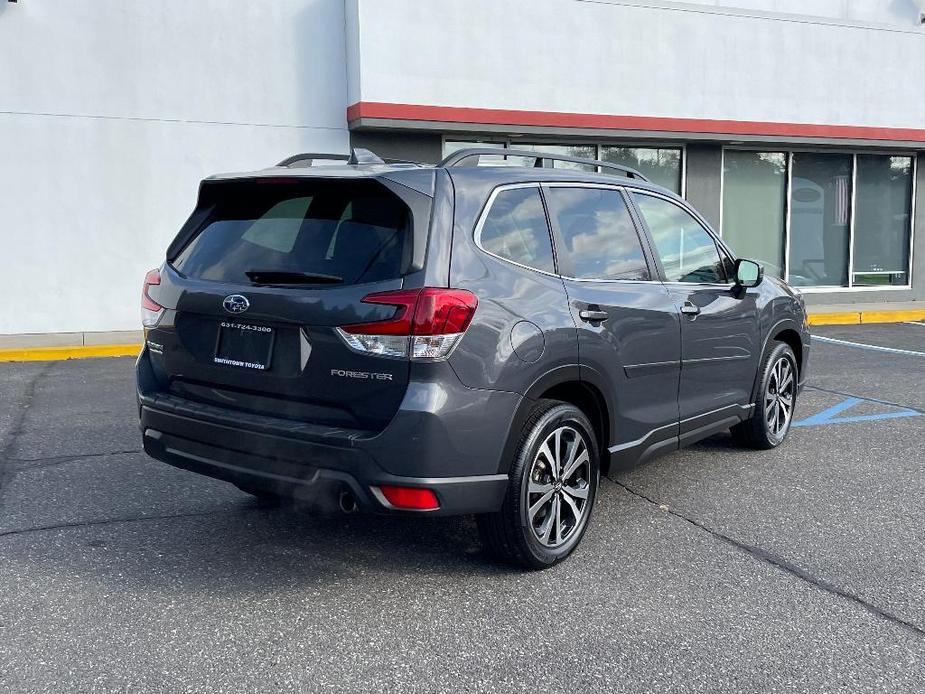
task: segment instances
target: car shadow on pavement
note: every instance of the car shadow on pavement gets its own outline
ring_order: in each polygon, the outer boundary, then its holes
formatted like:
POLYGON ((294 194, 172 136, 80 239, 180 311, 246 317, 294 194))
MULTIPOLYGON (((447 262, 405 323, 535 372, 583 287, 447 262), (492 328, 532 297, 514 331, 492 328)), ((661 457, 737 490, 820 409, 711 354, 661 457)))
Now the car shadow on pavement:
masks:
MULTIPOLYGON (((482 576, 521 575, 523 570, 497 561, 482 550, 474 517, 404 517, 368 514, 317 515, 292 504, 273 505, 228 488, 225 484, 204 479, 198 491, 186 489, 185 502, 170 509, 159 507, 156 497, 144 512, 130 514, 96 506, 91 519, 47 525, 45 530, 12 533, 1 540, 0 555, 10 560, 43 561, 65 573, 76 569, 86 579, 106 585, 131 585, 147 589, 163 584, 182 584, 186 589, 233 595, 297 585, 325 585, 358 576, 482 576)), ((601 485, 596 517, 580 551, 567 565, 594 564, 608 554, 598 535, 600 526, 621 526, 641 510, 621 486, 606 482, 601 485)), ((702 450, 720 452, 734 447, 729 436, 718 435, 694 446, 702 450)))
POLYGON ((180 585, 187 589, 234 596, 289 586, 327 585, 360 576, 388 576, 495 575, 520 573, 516 568, 496 562, 482 551, 473 518, 402 518, 359 514, 323 517, 286 507, 277 508, 242 497, 240 502, 212 512, 147 517, 83 525, 4 538, 3 556, 9 561, 42 561, 66 574, 75 572, 96 583, 148 589, 180 585))

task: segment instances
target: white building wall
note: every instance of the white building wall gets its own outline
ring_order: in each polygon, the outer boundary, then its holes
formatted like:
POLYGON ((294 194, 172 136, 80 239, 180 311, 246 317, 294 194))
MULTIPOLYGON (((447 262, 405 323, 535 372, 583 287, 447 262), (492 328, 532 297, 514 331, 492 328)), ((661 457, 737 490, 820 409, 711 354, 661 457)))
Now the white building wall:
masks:
MULTIPOLYGON (((404 0, 349 0, 356 4, 347 15, 359 25, 349 49, 358 66, 351 72, 350 101, 574 113, 922 129, 925 118, 925 32, 912 18, 887 25, 815 17, 832 3, 821 0, 761 3, 792 10, 798 4, 805 7, 803 16, 690 3, 631 0, 443 0, 436 2, 408 2, 404 0)), ((883 19, 893 16, 890 9, 915 0, 865 0, 868 13, 883 19)), ((860 3, 837 0, 844 13, 856 13, 860 3)), ((722 5, 756 5, 744 0, 728 0, 722 5)))
POLYGON ((920 0, 685 0, 686 3, 710 6, 719 9, 728 8, 770 13, 789 14, 804 17, 821 17, 862 22, 871 22, 909 27, 921 23, 921 14, 925 9, 925 3, 920 0))
POLYGON ((344 16, 343 0, 276 0, 270 3, 241 0, 23 0, 17 4, 0 3, 0 245, 4 262, 0 276, 0 334, 47 332, 132 330, 139 328, 140 285, 144 272, 162 262, 165 248, 193 207, 199 180, 213 172, 261 168, 299 151, 347 151, 344 16))
POLYGON ((139 284, 144 271, 160 263, 165 247, 193 206, 198 180, 212 172, 259 168, 298 151, 347 151, 346 105, 367 102, 645 116, 850 125, 923 129, 925 114, 925 31, 916 21, 920 0, 594 0, 277 0, 268 3, 239 0, 21 0, 16 4, 0 1, 0 237, 4 261, 0 279, 0 334, 137 329, 139 284))

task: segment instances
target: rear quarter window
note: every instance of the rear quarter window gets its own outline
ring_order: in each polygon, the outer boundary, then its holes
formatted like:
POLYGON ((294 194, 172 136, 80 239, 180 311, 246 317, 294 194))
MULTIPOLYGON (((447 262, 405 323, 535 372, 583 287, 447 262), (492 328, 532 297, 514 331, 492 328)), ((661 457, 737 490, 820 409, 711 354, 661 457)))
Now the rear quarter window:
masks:
POLYGON ((555 271, 550 236, 545 212, 538 188, 533 187, 500 190, 495 196, 481 226, 478 242, 483 249, 501 258, 535 269, 551 273, 555 271))
POLYGON ((311 273, 341 278, 343 284, 355 284, 393 279, 401 276, 410 256, 412 236, 410 211, 400 199, 375 181, 326 181, 318 179, 281 183, 256 180, 212 183, 205 203, 211 207, 198 229, 172 261, 173 267, 188 277, 221 282, 250 283, 249 272, 311 273))

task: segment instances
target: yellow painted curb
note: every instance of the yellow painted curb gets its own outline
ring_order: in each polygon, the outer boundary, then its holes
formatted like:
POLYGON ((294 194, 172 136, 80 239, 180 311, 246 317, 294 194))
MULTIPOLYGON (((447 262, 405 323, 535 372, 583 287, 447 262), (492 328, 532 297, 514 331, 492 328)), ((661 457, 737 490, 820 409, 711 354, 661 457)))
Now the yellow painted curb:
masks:
POLYGON ((918 321, 925 320, 925 310, 920 309, 918 310, 876 311, 866 311, 861 313, 861 323, 886 323, 897 322, 918 321))
POLYGON ((0 362, 47 361, 107 357, 137 356, 141 349, 141 344, 127 344, 123 345, 109 345, 24 348, 0 349, 0 362))
POLYGON ((825 313, 809 314, 806 321, 812 326, 837 325, 855 325, 861 323, 861 314, 858 312, 848 312, 844 313, 825 313))
POLYGON ((813 326, 870 324, 883 323, 893 323, 925 320, 925 309, 917 309, 913 310, 891 310, 830 313, 812 313, 808 315, 808 323, 813 326))

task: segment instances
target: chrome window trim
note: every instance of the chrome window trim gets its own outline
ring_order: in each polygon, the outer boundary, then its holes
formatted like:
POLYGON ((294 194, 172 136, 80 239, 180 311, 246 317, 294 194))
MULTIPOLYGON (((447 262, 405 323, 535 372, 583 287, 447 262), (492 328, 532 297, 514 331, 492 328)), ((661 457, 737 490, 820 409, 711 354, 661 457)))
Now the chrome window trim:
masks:
POLYGON ((728 289, 732 288, 736 286, 734 282, 726 283, 696 283, 676 281, 667 281, 663 283, 666 287, 673 288, 698 287, 705 288, 728 289))
POLYGON ((655 282, 660 282, 656 279, 643 280, 629 279, 615 279, 593 278, 580 278, 563 275, 562 274, 561 279, 576 282, 608 283, 639 284, 645 284, 649 285, 655 282))

